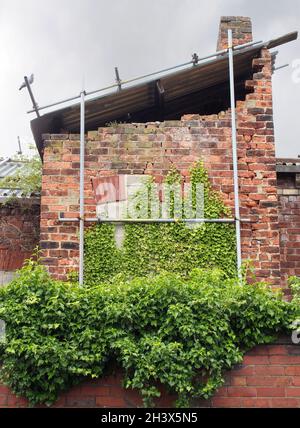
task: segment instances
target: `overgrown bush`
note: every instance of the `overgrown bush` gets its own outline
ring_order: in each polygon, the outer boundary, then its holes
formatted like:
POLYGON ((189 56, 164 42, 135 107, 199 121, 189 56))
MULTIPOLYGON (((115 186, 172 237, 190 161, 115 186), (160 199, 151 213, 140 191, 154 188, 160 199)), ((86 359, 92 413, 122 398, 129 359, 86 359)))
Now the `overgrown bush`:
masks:
POLYGON ((169 390, 178 394, 178 405, 187 407, 190 397, 208 397, 223 383, 223 372, 242 360, 243 353, 254 345, 271 341, 276 334, 288 326, 294 315, 291 305, 283 301, 281 295, 262 284, 249 285, 244 281, 229 279, 219 270, 194 270, 187 279, 169 273, 126 281, 120 276, 115 278, 112 284, 104 284, 89 288, 81 288, 76 285, 52 280, 41 265, 31 261, 19 273, 18 277, 0 292, 0 317, 6 321, 6 339, 2 353, 1 379, 17 394, 27 397, 32 404, 40 402, 53 403, 60 392, 86 378, 100 378, 110 362, 115 362, 125 370, 125 387, 140 389, 146 406, 152 405, 154 397, 160 396, 156 383, 161 382, 169 390))

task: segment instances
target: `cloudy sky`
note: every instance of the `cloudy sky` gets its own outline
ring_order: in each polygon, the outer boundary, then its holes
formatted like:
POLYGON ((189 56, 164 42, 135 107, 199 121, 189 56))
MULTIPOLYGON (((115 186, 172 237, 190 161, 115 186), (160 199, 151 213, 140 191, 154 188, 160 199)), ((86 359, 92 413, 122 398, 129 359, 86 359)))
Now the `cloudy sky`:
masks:
MULTIPOLYGON (((122 79, 133 77, 190 60, 193 51, 202 56, 215 51, 220 15, 238 15, 251 16, 253 23, 254 40, 267 40, 295 30, 300 30, 300 0, 294 0, 95 0, 0 0, 0 149, 0 157, 13 154, 17 149, 17 136, 20 136, 23 147, 33 141, 29 124, 34 115, 25 114, 31 107, 27 90, 17 91, 25 74, 35 73, 33 91, 40 106, 79 94, 84 76, 85 90, 92 90, 114 82, 114 67, 118 66, 122 79)), ((296 157, 300 152, 299 102, 300 98, 300 71, 296 80, 292 78, 297 70, 292 64, 300 66, 300 40, 279 47, 277 66, 290 62, 290 67, 277 71, 273 79, 274 87, 274 106, 277 156, 296 157)))

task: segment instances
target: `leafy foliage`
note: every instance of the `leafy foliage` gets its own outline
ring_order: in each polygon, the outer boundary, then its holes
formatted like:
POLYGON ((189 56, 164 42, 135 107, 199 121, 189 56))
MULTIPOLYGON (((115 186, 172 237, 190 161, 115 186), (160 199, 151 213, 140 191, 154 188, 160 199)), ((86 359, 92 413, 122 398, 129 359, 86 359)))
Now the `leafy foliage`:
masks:
MULTIPOLYGON (((13 174, 5 177, 0 180, 0 187, 4 188, 21 190, 24 195, 30 195, 34 193, 38 193, 41 191, 42 171, 42 163, 39 155, 36 150, 32 148, 33 152, 32 154, 27 156, 23 155, 16 157, 15 160, 24 163, 24 165, 22 168, 18 168, 13 174)), ((7 202, 11 202, 14 197, 7 198, 7 202)))
MULTIPOLYGON (((236 275, 235 231, 233 224, 217 223, 206 223, 196 227, 188 227, 185 223, 178 221, 177 223, 165 224, 126 224, 124 241, 121 248, 117 248, 114 238, 114 225, 102 224, 87 229, 85 236, 85 279, 87 284, 96 284, 102 281, 111 281, 115 275, 121 274, 128 278, 159 273, 163 271, 176 272, 184 277, 194 268, 221 268, 229 278, 236 275)), ((198 183, 203 184, 204 202, 204 217, 209 218, 217 218, 230 215, 230 211, 225 205, 217 193, 212 190, 210 184, 207 172, 202 163, 198 161, 192 168, 190 172, 192 188, 198 183)), ((182 179, 176 170, 171 170, 165 181, 170 184, 178 182, 182 179)), ((144 194, 137 196, 143 198, 144 194)))
POLYGON ((290 276, 288 283, 292 293, 292 297, 291 304, 293 306, 294 312, 294 318, 293 323, 291 327, 295 330, 295 328, 299 331, 300 331, 300 327, 299 329, 300 323, 300 277, 292 276, 291 278, 290 276))
MULTIPOLYGON (((283 301, 281 294, 260 283, 250 285, 235 278, 235 240, 233 226, 226 224, 206 224, 198 228, 188 228, 181 222, 173 224, 127 225, 125 229, 125 240, 121 250, 115 246, 113 226, 103 225, 89 229, 86 234, 85 249, 85 267, 86 287, 78 287, 77 283, 54 281, 38 262, 30 260, 8 286, 0 290, 0 318, 6 322, 6 338, 0 349, 2 364, 0 371, 1 379, 17 394, 27 397, 32 404, 43 402, 49 404, 55 401, 59 393, 84 379, 99 378, 113 361, 125 371, 125 387, 140 389, 145 405, 152 405, 154 398, 159 396, 158 382, 178 395, 177 405, 187 406, 191 397, 209 398, 223 382, 223 372, 242 360, 245 351, 257 344, 270 342, 275 334, 288 327, 295 316, 296 306, 283 301)), ((199 162, 191 171, 192 185, 203 183, 205 199, 205 217, 214 218, 230 214, 219 197, 211 190, 207 173, 199 162)), ((175 171, 171 171, 167 178, 169 184, 181 179, 175 171)))
POLYGON ((292 292, 293 300, 293 301, 300 309, 300 278, 295 276, 293 276, 289 278, 289 286, 292 292))
POLYGON ((272 336, 287 326, 293 315, 292 306, 282 300, 281 295, 262 284, 249 285, 244 281, 229 279, 218 269, 207 271, 197 269, 184 279, 174 273, 165 273, 152 277, 124 280, 121 276, 115 277, 112 283, 88 288, 53 280, 39 263, 30 260, 16 278, 5 288, 0 290, 0 317, 6 321, 6 338, 2 352, 1 378, 18 394, 26 397, 34 404, 40 402, 52 403, 60 392, 86 378, 99 378, 111 361, 117 362, 125 371, 125 387, 140 389, 146 406, 152 405, 153 398, 159 396, 158 382, 164 384, 169 390, 178 394, 178 405, 187 407, 190 397, 208 397, 223 383, 223 372, 242 360, 243 353, 252 346, 272 340, 272 336))

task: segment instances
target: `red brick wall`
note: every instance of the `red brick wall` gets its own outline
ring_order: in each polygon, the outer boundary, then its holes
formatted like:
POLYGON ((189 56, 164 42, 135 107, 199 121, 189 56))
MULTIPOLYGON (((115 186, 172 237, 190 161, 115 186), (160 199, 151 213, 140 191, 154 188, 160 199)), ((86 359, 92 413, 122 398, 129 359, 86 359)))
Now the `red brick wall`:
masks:
MULTIPOLYGON (((214 188, 219 191, 229 205, 233 207, 233 191, 230 111, 208 116, 188 115, 183 117, 181 121, 169 121, 160 123, 138 124, 123 124, 99 129, 88 133, 86 142, 85 175, 85 210, 88 217, 95 216, 95 203, 91 181, 92 177, 110 174, 136 174, 149 173, 160 176, 166 174, 172 165, 176 166, 184 176, 188 174, 188 169, 197 159, 203 159, 214 188)), ((244 101, 237 101, 237 123, 241 216, 252 221, 242 225, 242 243, 243 259, 253 259, 259 279, 267 279, 279 284, 279 249, 278 216, 272 107, 271 70, 271 57, 268 50, 262 49, 260 58, 254 59, 253 64, 254 71, 253 80, 246 82, 249 93, 244 101)), ((58 223, 59 212, 64 212, 65 216, 74 217, 78 216, 79 179, 79 135, 50 135, 44 142, 44 161, 41 209, 41 246, 44 251, 45 263, 55 278, 65 279, 68 271, 78 267, 78 223, 58 223)))
POLYGON ((242 365, 228 373, 227 378, 226 385, 221 388, 210 401, 209 407, 300 407, 300 348, 296 345, 266 345, 264 346, 258 346, 246 354, 242 365))
POLYGON ((278 178, 279 215, 280 239, 281 272, 281 280, 282 284, 285 284, 289 276, 300 276, 300 182, 296 178, 298 174, 279 173, 278 178))
POLYGON ((12 271, 21 268, 25 259, 31 256, 33 250, 39 243, 40 209, 40 202, 36 200, 21 200, 13 203, 0 205, 0 271, 12 271))
MULTIPOLYGON (((296 345, 291 345, 288 338, 285 344, 261 345, 248 352, 244 358, 243 363, 227 373, 225 385, 218 390, 214 397, 208 400, 195 400, 190 404, 194 407, 291 407, 300 408, 300 348, 296 345)), ((100 380, 95 380, 83 383, 62 394, 53 407, 142 407, 142 401, 138 392, 133 390, 126 390, 122 388, 122 373, 119 371, 100 380)), ((18 398, 6 387, 0 384, 0 407, 27 407, 29 403, 23 398, 18 398)), ((156 407, 172 407, 177 396, 169 396, 164 389, 160 387, 162 395, 156 402, 156 407)))
POLYGON ((228 47, 228 29, 232 29, 233 46, 237 46, 243 44, 248 43, 252 41, 252 25, 250 17, 232 16, 222 16, 220 20, 219 33, 217 45, 217 51, 225 49, 228 47))

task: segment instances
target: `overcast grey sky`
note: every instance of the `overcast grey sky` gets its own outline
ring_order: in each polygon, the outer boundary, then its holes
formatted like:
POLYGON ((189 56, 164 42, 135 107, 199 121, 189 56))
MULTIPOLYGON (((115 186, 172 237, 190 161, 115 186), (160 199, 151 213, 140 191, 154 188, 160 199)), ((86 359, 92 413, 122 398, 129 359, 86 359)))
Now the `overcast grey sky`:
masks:
MULTIPOLYGON (((43 105, 71 96, 79 94, 84 76, 86 90, 92 90, 114 82, 114 67, 118 65, 121 77, 125 79, 190 60, 192 52, 197 52, 201 57, 215 51, 220 15, 243 15, 252 17, 254 40, 267 40, 295 30, 300 30, 300 0, 294 0, 95 0, 0 0, 0 136, 0 157, 13 154, 17 149, 17 136, 20 136, 23 146, 33 141, 29 124, 34 115, 25 114, 31 107, 27 90, 17 91, 25 74, 35 73, 33 90, 39 104, 43 105)), ((276 72, 273 79, 274 89, 274 107, 277 156, 288 157, 300 155, 300 135, 299 116, 300 84, 292 80, 292 66, 276 72)), ((300 40, 279 47, 277 66, 300 59, 300 40)))

